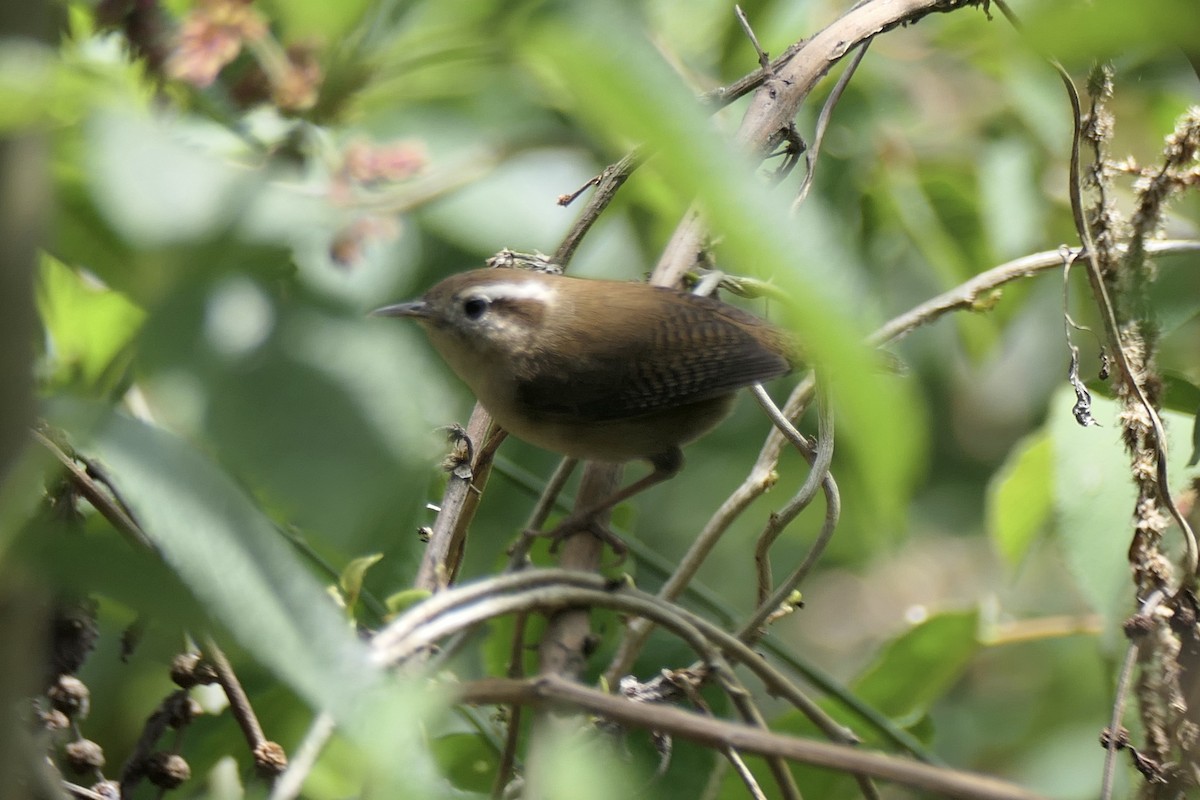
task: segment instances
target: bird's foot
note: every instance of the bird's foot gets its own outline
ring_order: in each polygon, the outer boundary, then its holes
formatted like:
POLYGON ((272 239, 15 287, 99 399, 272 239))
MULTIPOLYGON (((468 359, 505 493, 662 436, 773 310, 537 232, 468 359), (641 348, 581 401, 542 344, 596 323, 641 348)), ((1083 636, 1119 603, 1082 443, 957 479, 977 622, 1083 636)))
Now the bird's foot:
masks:
POLYGON ((550 553, 556 553, 562 542, 574 535, 582 533, 589 533, 609 545, 618 557, 618 564, 622 562, 628 553, 628 547, 624 540, 598 519, 595 514, 572 514, 562 520, 553 528, 547 531, 526 531, 526 535, 534 535, 551 539, 550 553))

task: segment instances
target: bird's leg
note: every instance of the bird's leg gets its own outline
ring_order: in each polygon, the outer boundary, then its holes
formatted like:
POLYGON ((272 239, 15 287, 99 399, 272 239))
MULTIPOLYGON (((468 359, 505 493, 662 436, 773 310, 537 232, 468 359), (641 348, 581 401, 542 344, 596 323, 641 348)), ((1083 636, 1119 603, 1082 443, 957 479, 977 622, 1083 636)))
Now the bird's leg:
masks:
POLYGON ((614 493, 600 503, 581 511, 574 511, 556 525, 552 530, 538 534, 554 540, 554 548, 566 537, 586 530, 611 545, 617 554, 624 555, 627 549, 623 540, 598 520, 598 516, 656 484, 671 478, 683 467, 683 456, 678 447, 650 457, 652 472, 614 493))

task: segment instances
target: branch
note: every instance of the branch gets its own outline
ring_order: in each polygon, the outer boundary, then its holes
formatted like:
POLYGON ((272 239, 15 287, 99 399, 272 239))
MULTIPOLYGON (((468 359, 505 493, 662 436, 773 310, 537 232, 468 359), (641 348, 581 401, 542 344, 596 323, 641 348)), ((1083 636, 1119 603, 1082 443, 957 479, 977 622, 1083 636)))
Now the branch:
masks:
POLYGON ((454 564, 460 559, 467 529, 472 521, 489 474, 495 447, 489 446, 499 430, 494 424, 489 413, 478 402, 474 408, 464 434, 467 442, 468 462, 461 467, 451 470, 413 587, 433 592, 446 588, 451 582, 455 569, 454 564))
POLYGON ((1043 800, 1041 796, 995 778, 929 765, 850 747, 787 736, 666 706, 638 703, 606 694, 554 676, 544 676, 533 680, 485 679, 455 686, 461 702, 480 704, 506 704, 519 703, 542 707, 565 703, 632 727, 662 732, 722 750, 732 747, 741 752, 780 757, 796 762, 834 770, 859 773, 896 782, 915 789, 967 800, 1043 800))
POLYGON ((499 576, 434 595, 393 622, 373 639, 374 660, 377 665, 394 665, 415 657, 441 639, 500 615, 578 607, 603 607, 647 617, 683 638, 709 666, 728 658, 743 665, 756 675, 770 693, 783 698, 811 719, 820 730, 834 740, 850 743, 858 741, 851 731, 833 720, 776 669, 744 642, 703 617, 631 587, 585 572, 541 569, 499 576))
MULTIPOLYGON (((934 321, 949 312, 957 310, 973 310, 980 306, 980 296, 1010 282, 1061 267, 1063 263, 1063 251, 1055 250, 1031 254, 994 267, 890 320, 874 332, 868 340, 871 344, 880 345, 901 339, 916 328, 934 321)), ((1200 252, 1200 240, 1163 240, 1145 243, 1146 253, 1164 255, 1200 252)))
MULTIPOLYGON (((800 106, 820 80, 847 52, 877 35, 898 26, 910 24, 932 13, 944 13, 979 4, 979 0, 868 0, 857 5, 812 37, 792 45, 779 64, 757 72, 758 88, 743 118, 735 139, 748 152, 761 159, 769 153, 781 132, 789 128, 800 106)), ((705 235, 704 227, 694 209, 680 223, 655 269, 655 279, 665 285, 677 284, 685 272, 695 264, 705 235)))

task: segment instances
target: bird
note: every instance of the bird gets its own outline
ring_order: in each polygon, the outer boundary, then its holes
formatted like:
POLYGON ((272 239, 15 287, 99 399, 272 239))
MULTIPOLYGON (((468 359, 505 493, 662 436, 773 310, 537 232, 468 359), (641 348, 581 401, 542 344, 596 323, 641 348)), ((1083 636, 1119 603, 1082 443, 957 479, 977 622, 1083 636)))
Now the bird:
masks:
POLYGON ((682 446, 708 432, 730 413, 738 389, 790 373, 798 363, 799 351, 793 335, 752 314, 716 299, 640 282, 576 278, 548 272, 514 268, 485 268, 454 274, 433 285, 417 300, 377 308, 372 315, 413 319, 424 329, 432 346, 500 426, 518 438, 546 450, 577 459, 616 463, 645 459, 654 470, 595 506, 566 518, 551 534, 557 538, 590 524, 599 513, 676 474, 683 466, 682 446))

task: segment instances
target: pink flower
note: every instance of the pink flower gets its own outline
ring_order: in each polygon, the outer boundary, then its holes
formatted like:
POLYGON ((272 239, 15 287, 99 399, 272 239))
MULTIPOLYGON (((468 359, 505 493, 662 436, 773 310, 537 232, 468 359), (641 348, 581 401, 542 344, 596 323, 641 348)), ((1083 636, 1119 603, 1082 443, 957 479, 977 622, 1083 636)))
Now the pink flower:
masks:
POLYGON ((175 45, 167 59, 166 71, 169 76, 185 81, 199 88, 210 86, 222 68, 234 60, 240 52, 244 41, 260 38, 267 33, 266 22, 246 0, 203 0, 184 20, 177 37, 175 45))

